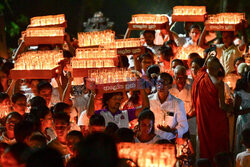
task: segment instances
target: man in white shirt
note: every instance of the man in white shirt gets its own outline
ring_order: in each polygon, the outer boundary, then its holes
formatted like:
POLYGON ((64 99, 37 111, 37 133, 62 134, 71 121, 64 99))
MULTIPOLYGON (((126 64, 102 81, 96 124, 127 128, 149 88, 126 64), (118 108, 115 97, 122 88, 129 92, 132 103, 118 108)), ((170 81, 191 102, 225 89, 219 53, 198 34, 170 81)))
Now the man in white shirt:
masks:
POLYGON ((152 110, 155 115, 155 125, 161 128, 156 130, 156 134, 157 134, 162 138, 169 140, 175 139, 176 135, 177 134, 178 134, 178 138, 182 138, 184 133, 185 134, 188 130, 188 125, 185 110, 183 101, 177 98, 169 93, 169 89, 171 88, 173 81, 173 79, 170 74, 166 73, 161 73, 157 81, 157 92, 149 97, 150 102, 150 106, 151 112, 152 110))
POLYGON ((145 46, 150 49, 153 53, 154 54, 159 54, 159 50, 161 46, 157 45, 154 44, 155 36, 155 31, 153 30, 146 30, 143 32, 143 36, 145 40, 145 42, 144 46, 145 46))
POLYGON ((236 158, 236 167, 246 167, 250 166, 250 128, 245 129, 242 133, 243 143, 246 147, 246 151, 239 153, 236 158))

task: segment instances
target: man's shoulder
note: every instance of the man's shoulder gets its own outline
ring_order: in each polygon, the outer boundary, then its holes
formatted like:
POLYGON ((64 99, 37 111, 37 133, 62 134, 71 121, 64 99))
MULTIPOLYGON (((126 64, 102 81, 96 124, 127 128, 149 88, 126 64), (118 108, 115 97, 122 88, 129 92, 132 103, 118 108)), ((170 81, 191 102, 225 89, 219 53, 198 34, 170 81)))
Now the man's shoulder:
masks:
POLYGON ((178 104, 181 103, 185 103, 180 99, 171 94, 170 95, 172 100, 177 102, 178 104))
POLYGON ((154 93, 149 95, 148 96, 149 100, 155 100, 156 93, 154 93))

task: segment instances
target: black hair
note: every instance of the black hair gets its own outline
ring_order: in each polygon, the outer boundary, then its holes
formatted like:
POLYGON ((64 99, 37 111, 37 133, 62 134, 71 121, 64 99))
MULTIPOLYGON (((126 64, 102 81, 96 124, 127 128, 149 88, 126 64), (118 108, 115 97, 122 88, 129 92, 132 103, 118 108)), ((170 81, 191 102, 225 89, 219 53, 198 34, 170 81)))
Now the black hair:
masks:
POLYGON ((2 103, 5 99, 9 98, 8 99, 10 98, 8 94, 4 92, 0 92, 0 103, 2 103))
POLYGON ((170 58, 173 57, 174 57, 174 55, 173 51, 171 47, 167 45, 163 45, 159 50, 161 54, 163 60, 168 61, 170 61, 170 58))
POLYGON ((108 122, 107 126, 106 127, 104 132, 110 135, 114 135, 114 134, 119 128, 116 124, 112 122, 108 122))
POLYGON ((197 63, 195 64, 199 65, 199 67, 203 67, 203 66, 205 62, 205 60, 201 58, 197 58, 199 57, 195 58, 191 61, 191 66, 192 64, 193 63, 197 63))
POLYGON ((70 51, 66 50, 63 50, 63 57, 66 58, 72 58, 73 56, 70 51))
POLYGON ((27 167, 64 167, 63 157, 60 152, 52 148, 46 147, 39 149, 34 152, 29 158, 27 162, 27 167))
POLYGON ((127 56, 123 56, 121 55, 119 60, 120 60, 118 63, 118 67, 128 68, 129 66, 129 61, 127 56))
POLYGON ((113 138, 107 134, 103 133, 94 133, 89 135, 88 135, 84 141, 79 143, 79 154, 80 166, 93 167, 116 167, 118 163, 119 160, 118 155, 116 144, 113 138))
POLYGON ((19 120, 20 121, 22 121, 23 117, 22 115, 21 115, 17 112, 12 112, 10 113, 6 116, 5 121, 6 122, 9 117, 13 117, 19 120))
POLYGON ((44 89, 51 89, 52 91, 52 86, 48 81, 42 80, 42 82, 41 80, 37 86, 37 90, 39 94, 41 90, 44 89))
POLYGON ((199 29, 197 30, 201 31, 201 27, 197 24, 192 24, 189 29, 189 33, 193 28, 199 29))
POLYGON ((199 159, 197 159, 196 164, 197 167, 212 167, 212 164, 209 159, 201 158, 199 159))
POLYGON ((139 59, 140 63, 142 62, 144 58, 146 58, 150 59, 154 61, 154 59, 153 55, 149 54, 150 53, 146 53, 141 55, 140 55, 139 59))
POLYGON ((33 120, 37 127, 40 129, 39 127, 41 126, 41 119, 44 119, 46 115, 48 115, 50 112, 49 108, 45 105, 43 105, 36 107, 32 107, 30 111, 30 115, 33 116, 33 120))
POLYGON ((217 167, 221 167, 230 166, 230 162, 231 163, 233 162, 233 158, 232 154, 225 152, 219 152, 221 153, 217 153, 214 158, 214 161, 217 167))
POLYGON ((149 109, 145 109, 139 114, 138 118, 138 122, 140 126, 140 122, 145 119, 148 119, 153 121, 153 125, 152 129, 150 133, 153 134, 154 134, 155 130, 154 127, 155 121, 155 117, 153 112, 149 109))
POLYGON ((53 109, 53 114, 55 114, 59 112, 64 112, 64 110, 70 108, 70 105, 67 104, 63 102, 60 102, 56 104, 53 109))
POLYGON ((155 30, 145 30, 144 32, 143 30, 143 35, 147 34, 145 33, 150 33, 155 36, 155 30))
POLYGON ((166 139, 161 139, 155 142, 157 143, 154 144, 175 144, 170 141, 166 139))
POLYGON ((33 97, 30 101, 30 104, 31 108, 35 107, 44 106, 45 105, 46 107, 46 101, 43 97, 39 96, 37 96, 33 97))
POLYGON ((36 147, 40 147, 38 148, 46 146, 47 142, 47 140, 45 136, 41 135, 37 135, 39 134, 35 135, 32 135, 30 139, 30 141, 35 141, 39 142, 39 146, 34 146, 36 147))
POLYGON ((133 132, 134 131, 128 128, 121 128, 117 130, 116 133, 116 137, 118 138, 118 142, 129 142, 133 143, 134 141, 134 137, 135 133, 133 132))
POLYGON ((242 139, 243 143, 246 147, 246 148, 250 148, 250 128, 247 128, 243 130, 241 134, 242 135, 242 139))
POLYGON ((174 59, 171 63, 171 67, 174 62, 180 63, 178 64, 184 66, 184 64, 182 60, 178 59, 174 59))
POLYGON ((95 114, 91 116, 89 120, 89 125, 92 126, 105 126, 105 120, 103 116, 98 114, 95 114))
POLYGON ((249 78, 250 80, 250 70, 246 71, 248 72, 243 73, 243 74, 242 78, 237 80, 236 84, 235 91, 245 90, 246 92, 248 89, 248 83, 250 82, 249 78))
POLYGON ((63 112, 59 112, 53 115, 54 122, 57 120, 61 120, 67 123, 68 124, 70 124, 70 117, 67 113, 63 112))
POLYGON ((52 45, 48 44, 39 44, 38 46, 38 50, 39 50, 44 47, 45 47, 49 48, 45 50, 52 50, 53 49, 52 45))
POLYGON ((35 130, 35 126, 33 122, 25 120, 24 120, 20 122, 16 124, 15 123, 14 131, 14 135, 17 142, 19 142, 24 143, 28 136, 29 138, 35 130))
POLYGON ((104 93, 103 96, 102 100, 103 108, 107 108, 108 107, 107 102, 109 100, 114 96, 116 95, 120 95, 123 96, 123 93, 121 92, 115 92, 113 93, 104 93))
POLYGON ((188 55, 189 60, 190 59, 193 60, 195 58, 201 58, 199 54, 195 52, 191 53, 188 55))
POLYGON ((5 75, 6 73, 8 77, 9 76, 10 70, 14 68, 14 64, 12 62, 8 61, 6 62, 5 62, 1 68, 1 71, 5 73, 5 75))
POLYGON ((234 61, 234 67, 236 65, 237 61, 241 61, 245 62, 245 58, 243 57, 237 57, 234 61))
POLYGON ((173 83, 173 79, 171 75, 168 73, 162 72, 164 73, 161 73, 159 77, 160 79, 164 79, 165 80, 167 79, 171 82, 168 84, 172 84, 173 83))
POLYGON ((27 145, 23 143, 16 143, 12 145, 10 145, 5 149, 5 153, 10 153, 18 163, 19 164, 25 164, 31 153, 31 150, 28 145, 27 145))
POLYGON ((12 103, 15 103, 19 100, 23 98, 27 99, 26 98, 26 96, 24 94, 20 93, 16 93, 12 96, 11 101, 12 99, 12 103))
MULTIPOLYGON (((149 66, 146 72, 147 73, 147 77, 150 79, 153 79, 151 75, 152 74, 154 73, 159 75, 160 73, 160 67, 157 65, 153 65, 149 66)), ((154 79, 156 79, 155 77, 154 79)))
POLYGON ((67 138, 69 136, 73 136, 78 137, 78 138, 81 142, 84 138, 83 135, 80 131, 73 130, 71 131, 67 134, 67 138))

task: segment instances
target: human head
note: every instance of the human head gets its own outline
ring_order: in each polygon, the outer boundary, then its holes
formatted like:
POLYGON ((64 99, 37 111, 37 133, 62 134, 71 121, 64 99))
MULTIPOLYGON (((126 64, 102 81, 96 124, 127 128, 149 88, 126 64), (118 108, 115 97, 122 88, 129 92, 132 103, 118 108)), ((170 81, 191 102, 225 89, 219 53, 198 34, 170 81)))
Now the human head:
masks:
POLYGON ((32 134, 36 129, 35 130, 35 126, 33 122, 26 120, 24 120, 20 122, 15 125, 14 129, 14 133, 16 141, 19 142, 29 144, 29 141, 32 134))
POLYGON ((25 167, 26 165, 27 160, 30 155, 31 151, 29 147, 25 144, 21 143, 16 143, 12 145, 10 145, 5 149, 4 154, 3 154, 1 159, 2 161, 2 167, 8 167, 12 166, 19 167, 25 167))
POLYGON ((173 56, 174 58, 174 54, 173 51, 171 47, 167 45, 163 45, 159 50, 160 50, 160 62, 161 62, 165 61, 170 62, 170 60, 173 56))
POLYGON ((58 103, 54 106, 53 113, 54 114, 55 114, 59 112, 66 112, 69 116, 71 112, 71 106, 63 102, 60 102, 58 103))
POLYGON ((171 75, 167 73, 161 73, 157 80, 157 91, 159 96, 163 96, 167 95, 170 88, 172 87, 173 79, 171 75))
POLYGON ((228 47, 232 45, 235 37, 234 34, 234 32, 232 31, 226 31, 222 32, 222 39, 225 46, 228 47))
POLYGON ((190 26, 189 32, 189 36, 192 40, 193 42, 197 42, 199 38, 201 33, 201 29, 199 25, 194 24, 190 26))
POLYGON ((72 155, 74 154, 74 150, 75 144, 76 144, 83 140, 83 136, 81 132, 79 131, 74 130, 72 131, 71 131, 67 134, 66 139, 67 148, 70 154, 72 155))
POLYGON ((14 133, 14 128, 16 124, 22 121, 23 117, 17 112, 13 112, 9 113, 6 117, 5 123, 6 131, 13 131, 14 133))
POLYGON ((128 128, 120 128, 115 132, 117 133, 115 133, 118 140, 118 142, 129 142, 133 143, 134 141, 134 135, 135 135, 133 131, 134 130, 132 130, 128 128))
POLYGON ((184 29, 188 37, 190 29, 190 27, 194 24, 192 22, 184 22, 184 29))
POLYGON ((119 129, 117 125, 115 123, 111 122, 109 122, 106 127, 104 132, 110 135, 114 135, 117 130, 119 129))
POLYGON ((141 133, 148 134, 154 134, 155 128, 154 130, 155 119, 154 114, 151 110, 147 109, 144 109, 139 115, 138 117, 139 129, 141 133))
POLYGON ((184 64, 182 60, 178 59, 174 59, 171 63, 171 71, 174 72, 175 67, 178 65, 184 66, 184 64))
POLYGON ((146 72, 149 66, 153 65, 155 62, 154 63, 154 59, 153 55, 151 55, 147 53, 146 53, 142 55, 141 55, 139 59, 139 60, 141 64, 142 70, 144 70, 144 72, 146 72))
POLYGON ((31 108, 35 107, 44 106, 45 105, 46 107, 47 104, 45 99, 40 96, 36 96, 34 97, 30 100, 30 104, 31 108))
POLYGON ((241 63, 245 63, 245 61, 244 57, 239 57, 235 59, 234 62, 235 71, 238 73, 237 69, 238 67, 241 63))
POLYGON ((46 138, 46 137, 42 135, 35 134, 30 137, 29 146, 34 149, 39 148, 45 147, 47 143, 46 138))
POLYGON ((38 50, 52 50, 53 49, 52 45, 46 44, 41 44, 39 45, 38 46, 38 50))
POLYGON ((153 46, 154 45, 155 35, 155 31, 153 30, 146 30, 143 32, 143 36, 147 45, 149 46, 153 46))
POLYGON ((233 158, 231 154, 229 153, 223 152, 219 152, 221 153, 217 153, 214 158, 214 161, 216 165, 216 167, 227 167, 225 166, 229 167, 233 167, 232 162, 233 162, 233 158))
POLYGON ((104 132, 105 128, 105 120, 103 116, 98 114, 95 114, 91 116, 89 120, 89 131, 90 133, 99 132, 104 132))
POLYGON ((207 66, 209 74, 212 76, 217 77, 215 78, 220 79, 224 78, 225 74, 224 68, 223 67, 220 62, 218 58, 214 57, 210 57, 207 62, 207 66))
POLYGON ((160 73, 160 67, 157 65, 152 65, 150 66, 149 66, 146 72, 147 74, 147 78, 151 80, 151 79, 155 79, 155 81, 160 73))
POLYGON ((31 108, 30 113, 32 115, 35 117, 35 121, 37 124, 39 128, 39 130, 43 131, 47 128, 51 128, 52 126, 52 124, 53 120, 52 115, 49 109, 46 105, 41 105, 43 106, 35 107, 31 108))
POLYGON ((46 81, 41 81, 37 86, 38 95, 42 97, 46 100, 47 106, 50 104, 52 93, 52 87, 50 83, 46 81))
POLYGON ((250 128, 247 128, 243 130, 241 136, 242 134, 242 141, 245 146, 245 147, 249 149, 250 147, 250 128))
POLYGON ((32 92, 36 95, 38 94, 37 90, 37 86, 41 80, 37 79, 34 79, 30 80, 30 87, 32 92))
POLYGON ((201 58, 199 54, 195 52, 194 52, 188 55, 188 66, 190 69, 191 63, 195 58, 201 58))
POLYGON ((243 76, 243 74, 247 72, 248 70, 249 72, 249 67, 246 63, 242 63, 238 66, 237 71, 239 75, 243 76))
POLYGON ((182 90, 184 87, 186 83, 187 77, 186 70, 187 69, 183 66, 178 65, 178 67, 177 65, 174 71, 174 76, 175 84, 176 84, 178 89, 182 90))
POLYGON ((94 133, 89 135, 88 135, 84 141, 79 144, 79 155, 80 165, 83 166, 103 167, 116 167, 118 163, 118 155, 115 141, 112 137, 106 134, 102 133, 94 133))
POLYGON ((66 140, 66 136, 70 127, 70 118, 68 114, 64 112, 60 112, 54 115, 54 128, 57 135, 59 141, 61 142, 65 142, 66 140))
POLYGON ((22 115, 24 115, 26 110, 27 104, 27 100, 26 96, 21 93, 17 93, 13 95, 11 99, 12 100, 12 104, 13 110, 17 112, 22 115))
POLYGON ((196 161, 196 166, 199 167, 212 167, 212 165, 210 161, 208 160, 210 159, 201 158, 196 161))
POLYGON ((191 63, 191 73, 193 80, 196 76, 198 71, 202 66, 203 68, 204 63, 204 59, 200 58, 194 58, 191 63))
POLYGON ((9 105, 10 105, 10 98, 8 94, 4 92, 0 92, 0 104, 2 105, 6 105, 4 106, 9 105))
POLYGON ((113 110, 118 111, 122 101, 123 97, 123 96, 122 92, 117 92, 113 93, 104 93, 103 96, 103 107, 109 109, 109 110, 113 110))
POLYGON ((44 148, 38 149, 34 152, 32 154, 28 159, 26 167, 64 167, 63 158, 63 156, 56 150, 52 148, 46 147, 42 147, 44 148))
POLYGON ((248 72, 244 73, 241 79, 237 80, 235 90, 236 91, 245 90, 243 91, 249 92, 250 88, 250 69, 248 72))

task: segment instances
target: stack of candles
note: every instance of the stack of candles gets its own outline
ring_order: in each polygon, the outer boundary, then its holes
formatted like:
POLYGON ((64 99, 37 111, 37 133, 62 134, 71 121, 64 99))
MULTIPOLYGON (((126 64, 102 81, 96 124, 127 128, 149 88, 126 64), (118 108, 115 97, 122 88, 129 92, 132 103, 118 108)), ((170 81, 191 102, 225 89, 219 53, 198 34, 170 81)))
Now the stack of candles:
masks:
POLYGON ((241 23, 241 20, 246 18, 244 13, 220 13, 218 14, 212 15, 208 15, 207 25, 208 24, 237 24, 241 23))
POLYGON ((135 74, 128 70, 121 68, 119 68, 114 69, 99 69, 89 70, 89 74, 88 75, 91 81, 93 81, 97 84, 98 84, 117 83, 122 82, 136 81, 136 77, 135 74))
POLYGON ((183 47, 179 47, 177 52, 176 57, 178 59, 187 60, 189 55, 192 53, 198 53, 203 59, 204 57, 204 49, 201 49, 203 48, 196 46, 198 47, 185 47, 187 48, 183 47))
POLYGON ((76 58, 87 59, 105 59, 110 58, 108 59, 116 58, 117 56, 117 54, 115 50, 109 49, 93 48, 88 48, 82 49, 84 48, 78 48, 76 51, 76 58))
POLYGON ((0 119, 5 118, 11 111, 10 106, 8 105, 0 105, 0 119))
POLYGON ((94 59, 93 60, 89 59, 78 59, 73 58, 72 61, 72 67, 75 68, 96 68, 111 67, 115 67, 114 61, 109 59, 98 60, 94 59))
POLYGON ((141 39, 139 38, 129 38, 127 39, 118 39, 116 40, 112 43, 108 43, 105 45, 103 46, 106 48, 125 48, 134 47, 138 47, 142 46, 141 41, 141 39))
POLYGON ((160 24, 168 22, 168 17, 166 15, 156 14, 139 14, 135 15, 132 15, 132 21, 129 23, 134 24, 160 24))
POLYGON ((56 15, 40 16, 31 18, 31 22, 30 26, 32 27, 41 26, 53 25, 62 24, 65 22, 65 15, 63 14, 58 14, 60 15, 56 15))
POLYGON ((121 158, 127 158, 133 160, 133 161, 138 163, 138 166, 149 167, 172 167, 174 166, 176 161, 175 154, 175 146, 173 145, 157 145, 153 144, 137 143, 136 144, 132 143, 119 143, 117 146, 118 151, 120 159, 121 158))
POLYGON ((32 51, 26 52, 20 55, 20 56, 16 62, 15 65, 14 70, 50 70, 55 68, 58 67, 58 63, 65 58, 63 58, 63 52, 61 51, 53 50, 49 50, 47 51, 32 51))
POLYGON ((173 15, 202 15, 206 14, 206 7, 204 6, 175 6, 173 9, 173 15))
POLYGON ((29 37, 49 37, 60 36, 64 36, 65 32, 65 28, 63 27, 45 27, 43 28, 28 28, 26 31, 26 36, 29 37))
POLYGON ((106 30, 104 31, 93 32, 89 32, 83 33, 85 32, 78 33, 78 37, 79 47, 81 47, 94 46, 103 44, 110 43, 114 42, 115 38, 115 32, 114 32, 110 30, 106 30))

